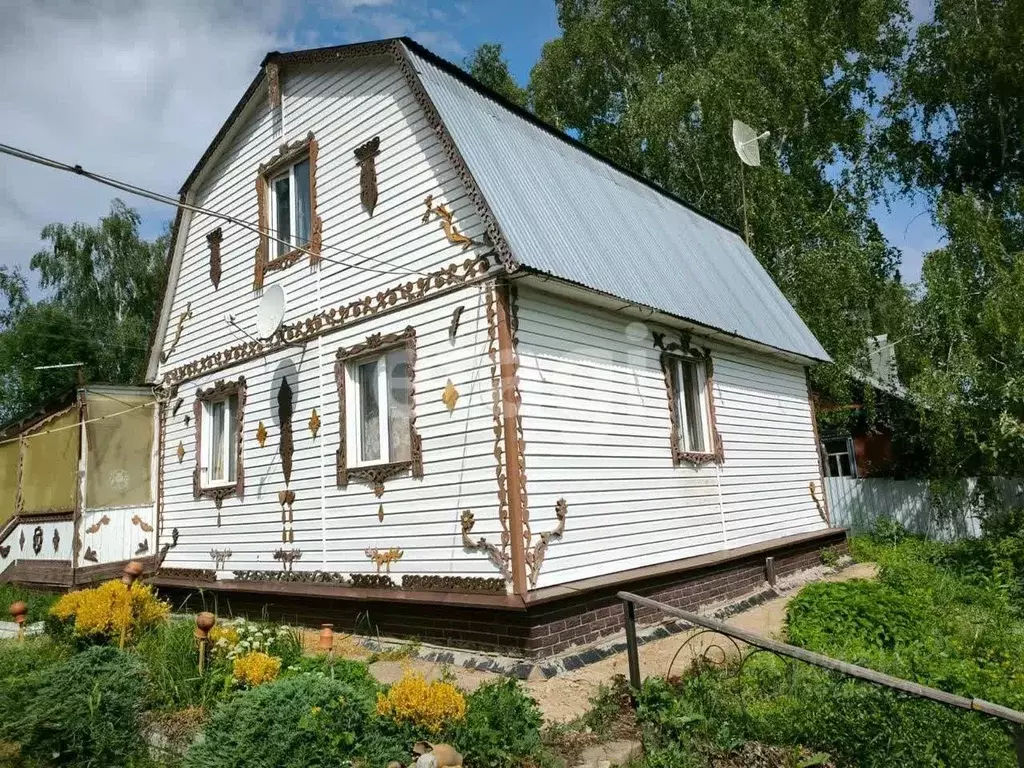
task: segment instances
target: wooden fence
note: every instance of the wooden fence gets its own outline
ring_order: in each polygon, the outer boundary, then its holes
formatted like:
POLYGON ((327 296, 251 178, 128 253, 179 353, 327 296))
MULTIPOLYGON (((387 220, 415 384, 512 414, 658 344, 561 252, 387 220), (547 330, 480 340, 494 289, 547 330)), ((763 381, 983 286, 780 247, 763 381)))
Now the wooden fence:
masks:
MULTIPOLYGON (((899 522, 909 531, 939 540, 953 540, 981 535, 981 530, 974 493, 978 482, 973 479, 964 480, 956 503, 947 502, 941 509, 933 500, 927 480, 896 480, 888 478, 825 477, 825 484, 832 525, 849 528, 854 533, 870 532, 879 518, 888 518, 899 522)), ((1024 503, 1024 482, 1018 479, 998 479, 994 483, 1004 505, 1019 506, 1024 503)))

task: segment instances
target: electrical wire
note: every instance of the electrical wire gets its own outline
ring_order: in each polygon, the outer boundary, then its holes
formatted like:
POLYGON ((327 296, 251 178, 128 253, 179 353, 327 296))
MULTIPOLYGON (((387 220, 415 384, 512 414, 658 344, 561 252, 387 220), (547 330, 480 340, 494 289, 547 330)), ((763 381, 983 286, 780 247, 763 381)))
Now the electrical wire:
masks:
POLYGON ((70 429, 74 429, 92 423, 121 416, 127 413, 157 404, 160 401, 154 400, 128 409, 103 416, 89 419, 62 427, 56 427, 52 429, 24 435, 0 441, 0 446, 7 444, 35 438, 54 433, 70 429))
POLYGON ((399 271, 386 271, 349 263, 317 254, 301 246, 295 246, 289 241, 280 238, 260 226, 231 215, 185 202, 181 200, 126 182, 84 170, 81 165, 72 165, 8 145, 0 143, 0 153, 19 159, 53 169, 68 172, 127 193, 196 213, 200 213, 229 222, 305 254, 348 268, 357 268, 385 275, 416 275, 427 277, 427 273, 400 266, 388 260, 356 253, 334 245, 322 244, 321 249, 326 248, 359 258, 394 267, 399 271))

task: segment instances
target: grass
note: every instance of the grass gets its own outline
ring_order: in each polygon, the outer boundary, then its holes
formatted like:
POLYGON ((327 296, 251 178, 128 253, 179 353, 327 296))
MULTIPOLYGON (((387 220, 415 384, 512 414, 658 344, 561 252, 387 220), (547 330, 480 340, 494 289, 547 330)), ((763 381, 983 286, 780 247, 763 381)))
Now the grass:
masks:
POLYGON ((28 613, 27 622, 32 623, 43 621, 48 613, 50 608, 60 596, 56 593, 29 589, 8 583, 2 583, 0 589, 0 618, 7 621, 11 620, 7 610, 10 605, 17 601, 24 601, 28 607, 28 613))

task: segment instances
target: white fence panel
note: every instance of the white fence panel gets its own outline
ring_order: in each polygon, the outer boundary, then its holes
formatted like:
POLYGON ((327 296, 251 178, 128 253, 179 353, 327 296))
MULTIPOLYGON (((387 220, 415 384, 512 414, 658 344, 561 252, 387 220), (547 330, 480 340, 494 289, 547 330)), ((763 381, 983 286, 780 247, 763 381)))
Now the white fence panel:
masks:
MULTIPOLYGON (((848 528, 854 533, 869 532, 879 518, 889 518, 900 522, 908 531, 941 540, 952 540, 980 536, 981 530, 977 510, 971 503, 971 496, 977 484, 975 479, 966 479, 962 496, 964 501, 948 515, 949 519, 942 519, 933 506, 928 489, 928 480, 895 480, 888 478, 874 478, 826 477, 826 490, 831 518, 834 525, 848 528)), ((1005 504, 1020 505, 1022 498, 1022 482, 1014 479, 1001 479, 996 482, 1005 504)))

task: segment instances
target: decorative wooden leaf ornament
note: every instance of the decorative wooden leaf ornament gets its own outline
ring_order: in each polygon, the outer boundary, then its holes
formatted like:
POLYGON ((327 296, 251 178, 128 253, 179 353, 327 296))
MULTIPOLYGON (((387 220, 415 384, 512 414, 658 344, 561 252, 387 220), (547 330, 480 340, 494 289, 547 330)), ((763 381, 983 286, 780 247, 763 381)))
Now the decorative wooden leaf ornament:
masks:
POLYGON ((375 158, 379 153, 380 137, 375 137, 354 151, 357 162, 360 167, 360 195, 361 201, 371 218, 378 198, 377 179, 375 164, 375 158))
POLYGON ((383 504, 380 504, 378 509, 378 513, 377 514, 379 522, 383 522, 384 516, 384 511, 383 504))
POLYGON ((448 379, 441 398, 450 413, 453 412, 459 397, 459 394, 454 384, 451 379, 448 379))
POLYGON ((176 451, 178 462, 180 463, 182 462, 186 452, 184 447, 183 442, 179 441, 179 444, 176 451))
POLYGON ((256 437, 258 443, 261 448, 264 447, 266 440, 268 436, 268 432, 263 422, 260 421, 257 428, 256 437))
POLYGON ((319 429, 321 425, 321 420, 315 407, 308 422, 308 426, 313 438, 316 438, 319 429))

